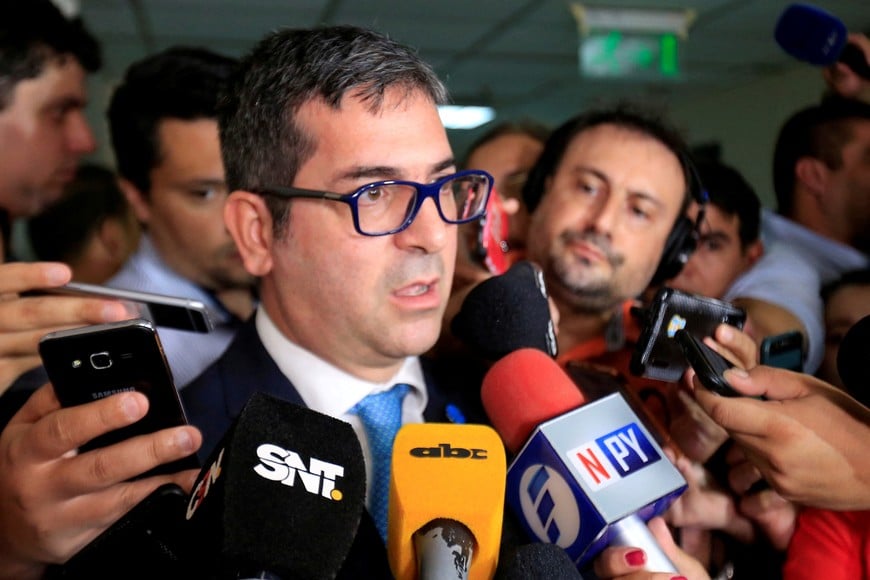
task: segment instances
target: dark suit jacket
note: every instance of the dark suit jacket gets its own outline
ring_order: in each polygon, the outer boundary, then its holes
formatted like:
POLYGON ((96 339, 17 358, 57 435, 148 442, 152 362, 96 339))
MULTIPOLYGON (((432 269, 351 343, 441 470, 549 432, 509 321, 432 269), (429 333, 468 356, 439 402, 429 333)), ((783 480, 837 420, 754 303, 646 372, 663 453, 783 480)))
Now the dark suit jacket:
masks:
MULTIPOLYGON (((254 392, 261 391, 302 406, 304 402, 293 385, 280 370, 265 349, 256 330, 253 316, 240 329, 225 353, 181 392, 189 422, 201 429, 204 439, 199 458, 206 458, 238 415, 244 405, 254 392)), ((428 397, 428 402, 423 418, 428 422, 452 422, 447 413, 448 407, 461 412, 467 422, 487 423, 479 393, 482 375, 468 369, 440 368, 432 361, 422 359, 428 397)))

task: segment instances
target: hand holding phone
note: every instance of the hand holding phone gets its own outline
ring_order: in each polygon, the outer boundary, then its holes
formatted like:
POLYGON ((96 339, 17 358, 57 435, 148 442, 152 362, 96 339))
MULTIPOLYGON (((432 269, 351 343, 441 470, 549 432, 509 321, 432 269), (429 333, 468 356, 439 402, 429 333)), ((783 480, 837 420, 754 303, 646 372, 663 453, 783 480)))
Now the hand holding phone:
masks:
MULTIPOLYGON (((111 445, 138 435, 148 434, 165 428, 186 425, 187 420, 159 339, 153 324, 140 318, 126 321, 59 331, 47 334, 39 342, 39 353, 60 404, 66 407, 84 404, 125 391, 139 391, 149 399, 149 409, 145 416, 136 423, 99 436, 81 447, 82 451, 111 445)), ((174 472, 199 467, 195 454, 181 460, 160 466, 142 476, 174 472)))
POLYGON ((760 348, 760 364, 799 372, 803 371, 804 354, 803 349, 803 334, 798 331, 792 331, 781 334, 765 337, 762 341, 760 348))
POLYGON ((713 350, 697 337, 685 330, 678 330, 674 336, 689 364, 694 370, 702 385, 712 392, 725 396, 733 397, 742 395, 729 384, 723 375, 726 370, 735 367, 732 363, 713 350))

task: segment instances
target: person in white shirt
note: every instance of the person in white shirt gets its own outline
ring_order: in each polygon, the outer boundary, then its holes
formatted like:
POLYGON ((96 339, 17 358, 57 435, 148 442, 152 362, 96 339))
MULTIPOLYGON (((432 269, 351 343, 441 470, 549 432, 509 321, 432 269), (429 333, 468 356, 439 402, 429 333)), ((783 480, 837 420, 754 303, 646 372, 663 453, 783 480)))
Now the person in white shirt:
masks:
MULTIPOLYGON (((782 333, 781 319, 766 317, 763 312, 764 304, 771 304, 791 312, 799 321, 808 344, 804 371, 814 373, 821 363, 824 347, 823 305, 819 293, 822 285, 835 279, 845 271, 867 267, 870 247, 870 173, 866 169, 870 146, 870 104, 838 97, 828 97, 820 104, 799 111, 785 123, 778 137, 774 158, 774 185, 777 197, 778 214, 765 209, 762 216, 762 236, 765 246, 765 255, 729 289, 725 298, 747 309, 759 336, 782 333)), ((791 320, 784 327, 794 328, 791 320)))
POLYGON ((250 315, 254 308, 253 277, 245 271, 239 254, 221 219, 227 194, 219 143, 217 119, 218 94, 238 64, 236 60, 202 48, 174 47, 132 64, 111 98, 108 114, 113 147, 117 161, 120 185, 145 231, 138 249, 107 285, 114 287, 172 295, 204 302, 216 327, 211 333, 196 333, 161 327, 157 329, 178 388, 183 388, 224 351, 241 322, 250 315))

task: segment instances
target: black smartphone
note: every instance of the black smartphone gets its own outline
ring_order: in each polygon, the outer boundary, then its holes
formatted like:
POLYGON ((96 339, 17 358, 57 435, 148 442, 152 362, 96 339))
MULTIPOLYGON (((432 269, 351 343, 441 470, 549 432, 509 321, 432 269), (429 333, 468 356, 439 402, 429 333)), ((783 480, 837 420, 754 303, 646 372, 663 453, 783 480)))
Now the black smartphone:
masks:
POLYGON ((699 295, 687 293, 665 286, 657 292, 649 307, 642 316, 642 325, 640 337, 630 361, 630 369, 633 374, 663 381, 676 382, 687 369, 686 359, 674 338, 678 331, 685 330, 699 339, 713 335, 717 326, 723 322, 742 329, 746 316, 745 311, 727 302, 699 295))
MULTIPOLYGON (((136 423, 102 435, 83 445, 81 452, 113 444, 134 436, 151 433, 164 428, 187 424, 186 416, 175 386, 165 355, 154 325, 147 320, 134 319, 125 321, 65 330, 49 333, 40 340, 39 352, 49 379, 61 404, 68 407, 87 403, 126 391, 140 391, 148 397, 149 409, 145 416, 136 423)), ((173 473, 184 469, 199 468, 196 456, 192 456, 160 466, 140 477, 162 473, 173 473)))
POLYGON ((760 363, 764 365, 802 372, 804 359, 803 334, 798 331, 791 331, 785 333, 764 338, 760 347, 760 363))
POLYGON ((675 333, 675 338, 688 362, 695 371, 702 385, 711 391, 724 396, 743 396, 737 391, 724 379, 723 373, 734 365, 708 346, 699 338, 685 330, 680 330, 675 333))
POLYGON ((158 326, 203 333, 210 332, 214 327, 205 304, 198 300, 152 293, 114 288, 83 283, 71 282, 63 286, 52 288, 41 289, 31 293, 42 293, 97 297, 121 300, 130 304, 140 318, 149 320, 158 326))
POLYGON ((508 217, 504 210, 499 194, 493 189, 490 194, 485 215, 479 220, 475 246, 472 250, 472 254, 491 274, 498 275, 503 273, 509 268, 507 253, 508 217))

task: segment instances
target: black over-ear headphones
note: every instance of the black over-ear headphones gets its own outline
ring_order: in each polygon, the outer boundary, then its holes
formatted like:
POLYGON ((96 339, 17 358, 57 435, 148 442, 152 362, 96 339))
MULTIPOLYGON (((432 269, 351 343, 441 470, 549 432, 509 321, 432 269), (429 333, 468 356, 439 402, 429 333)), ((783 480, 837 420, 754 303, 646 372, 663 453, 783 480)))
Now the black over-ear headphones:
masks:
POLYGON ((698 172, 690 158, 682 154, 680 161, 687 178, 687 184, 691 198, 699 204, 699 209, 696 217, 693 221, 683 213, 680 214, 666 241, 661 259, 649 285, 657 286, 678 275, 696 248, 700 235, 700 228, 704 219, 708 195, 701 182, 698 172))

